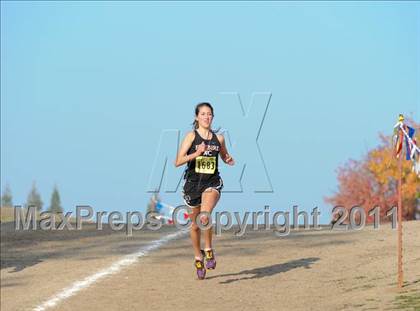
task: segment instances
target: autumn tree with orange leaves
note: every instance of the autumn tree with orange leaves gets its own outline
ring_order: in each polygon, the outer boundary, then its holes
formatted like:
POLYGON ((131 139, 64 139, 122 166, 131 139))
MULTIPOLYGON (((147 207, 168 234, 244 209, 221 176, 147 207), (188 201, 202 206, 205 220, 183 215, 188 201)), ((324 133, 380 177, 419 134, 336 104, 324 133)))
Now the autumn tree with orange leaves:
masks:
MULTIPOLYGON (((386 211, 397 205, 398 199, 397 183, 398 179, 398 161, 393 152, 391 137, 380 134, 381 144, 373 150, 369 151, 365 157, 360 161, 350 160, 343 166, 338 168, 337 173, 338 185, 338 190, 333 196, 324 198, 326 202, 335 206, 341 206, 345 208, 349 211, 353 206, 360 206, 366 211, 366 223, 373 222, 373 216, 368 216, 368 211, 376 206, 380 206, 380 220, 387 220, 386 211)), ((405 149, 403 155, 402 179, 403 219, 408 220, 414 219, 415 210, 420 191, 419 182, 419 177, 412 169, 413 165, 412 161, 405 160, 405 149)), ((408 123, 410 126, 416 129, 416 141, 420 142, 419 128, 419 124, 410 119, 408 123)))

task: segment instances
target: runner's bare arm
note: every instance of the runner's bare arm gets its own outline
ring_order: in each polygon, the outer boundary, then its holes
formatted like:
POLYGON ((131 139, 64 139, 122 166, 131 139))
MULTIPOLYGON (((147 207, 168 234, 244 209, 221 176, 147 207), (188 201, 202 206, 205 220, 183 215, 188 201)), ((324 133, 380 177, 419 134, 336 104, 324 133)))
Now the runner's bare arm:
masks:
POLYGON ((174 163, 176 167, 178 167, 194 159, 198 156, 202 154, 204 152, 203 148, 198 149, 195 153, 188 155, 187 154, 188 151, 192 144, 194 140, 194 132, 189 132, 184 139, 178 152, 177 157, 174 163))
POLYGON ((227 164, 233 166, 235 163, 234 159, 231 156, 228 152, 226 146, 224 136, 220 134, 217 135, 219 141, 221 145, 220 155, 223 161, 227 164))

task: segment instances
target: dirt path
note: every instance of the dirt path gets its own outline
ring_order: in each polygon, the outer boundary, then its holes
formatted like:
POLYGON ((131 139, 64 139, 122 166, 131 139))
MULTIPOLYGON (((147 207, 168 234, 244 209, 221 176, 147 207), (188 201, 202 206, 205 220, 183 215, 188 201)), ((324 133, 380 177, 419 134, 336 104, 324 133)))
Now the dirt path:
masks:
MULTIPOLYGON (((248 232, 244 237, 235 237, 230 231, 216 238, 215 243, 218 259, 217 270, 208 272, 207 280, 198 281, 193 270, 190 242, 187 238, 174 241, 134 263, 117 274, 108 277, 58 304, 54 309, 59 310, 178 310, 197 308, 204 310, 330 310, 394 310, 400 308, 406 310, 418 310, 420 306, 420 222, 406 222, 404 226, 404 268, 406 285, 402 291, 396 290, 396 231, 391 230, 389 225, 383 225, 379 231, 369 227, 361 231, 301 231, 292 233, 289 237, 278 238, 271 231, 248 232)), ((140 232, 129 241, 121 236, 91 237, 93 243, 102 239, 102 244, 93 249, 80 251, 73 257, 52 257, 17 272, 12 272, 10 266, 1 270, 1 304, 2 310, 28 310, 38 305, 72 282, 105 267, 118 258, 117 253, 129 245, 133 246, 159 237, 157 233, 149 233, 148 237, 140 232), (81 255, 89 252, 92 257, 88 260, 81 255)), ((75 240, 73 248, 90 242, 75 240)))

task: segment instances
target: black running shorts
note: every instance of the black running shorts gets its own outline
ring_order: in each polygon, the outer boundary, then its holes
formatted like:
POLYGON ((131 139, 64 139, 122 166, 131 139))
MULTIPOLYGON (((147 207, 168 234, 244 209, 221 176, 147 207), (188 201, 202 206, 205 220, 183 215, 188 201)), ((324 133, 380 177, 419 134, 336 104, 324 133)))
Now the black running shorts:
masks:
POLYGON ((220 176, 216 176, 207 181, 203 182, 199 182, 191 181, 187 179, 185 182, 183 189, 183 196, 185 204, 191 207, 195 207, 201 205, 201 198, 202 194, 206 189, 211 188, 217 190, 220 194, 223 187, 223 181, 220 176))

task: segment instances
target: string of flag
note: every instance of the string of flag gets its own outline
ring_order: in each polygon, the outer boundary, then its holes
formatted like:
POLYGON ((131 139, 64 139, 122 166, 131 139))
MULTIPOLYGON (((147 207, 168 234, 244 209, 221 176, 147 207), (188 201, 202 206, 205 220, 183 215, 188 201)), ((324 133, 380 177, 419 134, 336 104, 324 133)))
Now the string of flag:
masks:
POLYGON ((417 145, 415 137, 415 129, 405 124, 404 123, 404 116, 400 113, 398 121, 394 126, 393 145, 395 155, 397 158, 402 155, 403 148, 403 144, 405 143, 406 151, 406 160, 411 160, 413 163, 413 170, 416 174, 420 176, 420 149, 417 145))
MULTIPOLYGON (((155 205, 155 210, 158 214, 155 219, 160 219, 164 220, 167 224, 173 224, 173 214, 176 208, 157 199, 156 197, 152 196, 152 201, 155 205)), ((189 218, 189 214, 185 212, 183 214, 183 219, 185 220, 189 218)))

